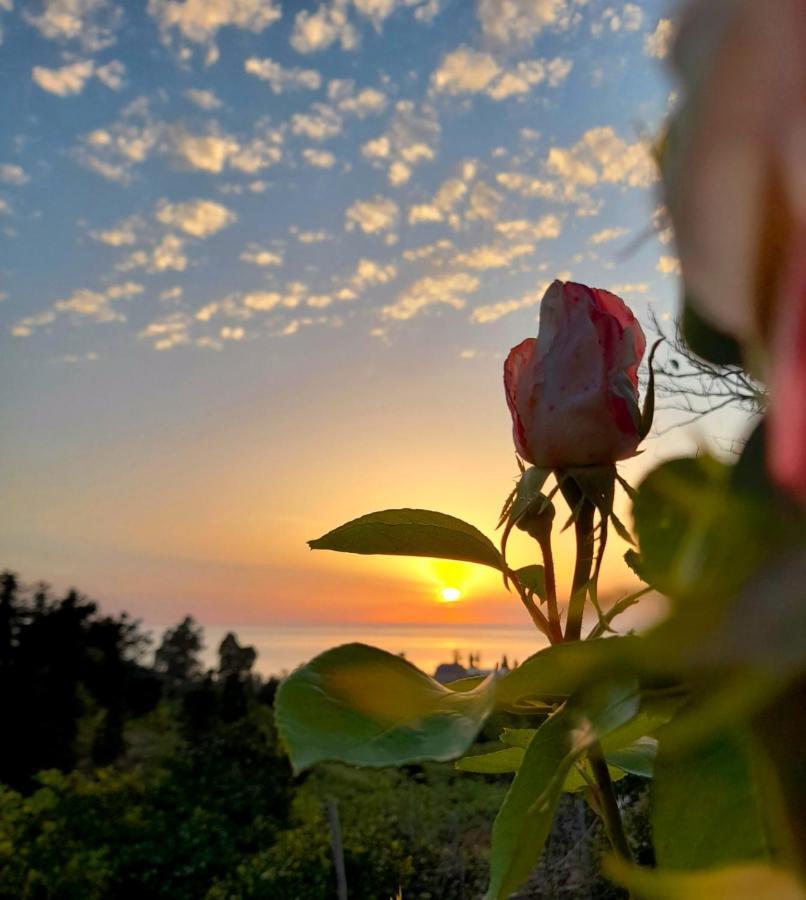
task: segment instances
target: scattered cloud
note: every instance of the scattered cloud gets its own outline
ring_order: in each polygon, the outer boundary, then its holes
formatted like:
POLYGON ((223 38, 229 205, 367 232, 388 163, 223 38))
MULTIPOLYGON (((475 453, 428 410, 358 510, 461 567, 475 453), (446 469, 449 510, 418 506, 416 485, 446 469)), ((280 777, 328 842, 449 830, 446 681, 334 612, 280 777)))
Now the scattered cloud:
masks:
POLYGON ((616 240, 628 233, 628 229, 623 227, 612 227, 600 230, 591 235, 588 240, 589 243, 595 246, 616 240))
POLYGON ((213 90, 205 89, 196 89, 192 88, 185 91, 185 96, 195 105, 201 109, 211 111, 220 108, 223 104, 213 90))
POLYGON ((392 231, 396 226, 399 215, 399 207, 393 200, 376 194, 371 199, 355 201, 345 212, 345 226, 348 231, 352 231, 356 226, 366 234, 374 234, 392 231))
POLYGON ((348 18, 346 0, 332 0, 329 4, 321 2, 316 12, 304 10, 297 13, 290 42, 292 47, 299 52, 305 54, 313 53, 326 49, 338 40, 343 50, 352 50, 358 46, 358 33, 348 18))
POLYGON ((308 164, 314 167, 327 169, 331 168, 336 164, 337 160, 334 154, 328 151, 311 148, 307 148, 302 151, 302 156, 308 164))
POLYGON ((33 82, 44 91, 63 97, 80 94, 87 82, 92 76, 95 70, 94 63, 90 60, 82 60, 54 69, 38 66, 33 67, 31 75, 33 82))
POLYGON ((260 59, 255 57, 245 59, 244 70, 255 77, 268 83, 273 93, 282 94, 285 89, 295 89, 318 90, 322 83, 322 77, 317 70, 298 67, 288 68, 269 58, 260 59))
POLYGON ((94 53, 115 43, 115 32, 120 26, 123 16, 123 7, 112 0, 44 0, 36 4, 30 4, 30 8, 23 8, 23 18, 45 38, 61 43, 75 43, 85 52, 94 53))
POLYGON ((355 81, 346 79, 334 79, 329 82, 327 90, 328 100, 336 105, 337 109, 345 115, 354 115, 360 118, 381 113, 387 107, 388 99, 384 92, 376 88, 366 87, 356 91, 355 81))
POLYGON ((291 119, 291 130, 294 135, 305 136, 312 140, 321 141, 335 137, 341 133, 343 124, 342 118, 333 108, 323 103, 314 103, 308 113, 295 113, 291 119))
POLYGON ((546 29, 562 30, 568 28, 575 19, 569 0, 476 0, 477 15, 484 35, 504 44, 515 42, 530 42, 546 29))
POLYGON ((600 183, 625 184, 632 187, 648 187, 658 179, 657 167, 646 143, 640 140, 630 144, 618 136, 611 126, 588 129, 576 144, 569 148, 551 147, 546 162, 548 171, 567 183, 589 188, 600 183))
POLYGON ((670 19, 662 18, 658 22, 654 31, 646 35, 644 42, 644 53, 652 58, 662 59, 667 56, 674 34, 674 26, 670 19))
POLYGON ((219 56, 215 41, 218 31, 224 27, 236 27, 258 34, 281 18, 282 11, 277 0, 148 0, 148 12, 157 21, 164 40, 170 44, 175 35, 178 39, 181 58, 186 55, 187 43, 206 46, 206 60, 208 64, 215 62, 219 56))
POLYGON ((457 265, 480 271, 509 267, 518 258, 531 254, 535 247, 530 242, 510 245, 492 244, 482 245, 457 255, 455 261, 457 265))
POLYGON ((90 237, 99 242, 114 247, 130 246, 136 243, 138 238, 138 232, 143 225, 142 220, 135 216, 122 221, 107 229, 89 231, 90 237))
POLYGON ((418 315, 429 307, 435 305, 447 306, 456 309, 462 309, 466 303, 466 295, 475 292, 481 284, 479 278, 464 272, 457 272, 443 275, 429 276, 416 281, 398 295, 394 303, 382 308, 382 316, 387 319, 402 321, 410 319, 418 315))
POLYGON ((160 223, 172 228, 176 228, 194 237, 205 238, 214 234, 236 221, 237 217, 234 212, 221 204, 210 200, 195 199, 186 202, 172 203, 162 199, 156 208, 155 217, 160 223))
POLYGON ((18 186, 22 186, 28 182, 30 178, 21 165, 7 163, 5 164, 0 164, 0 182, 7 184, 18 186))
POLYGON ((11 329, 12 336, 21 337, 30 336, 36 329, 53 322, 60 315, 67 315, 74 321, 86 320, 101 323, 106 323, 125 320, 124 314, 113 305, 116 301, 129 299, 141 293, 145 290, 142 284, 136 282, 129 281, 111 285, 101 290, 78 289, 62 299, 55 301, 49 309, 37 314, 19 320, 11 329))
POLYGON ((517 298, 508 299, 489 304, 476 307, 473 311, 470 318, 474 324, 488 324, 514 312, 537 305, 544 294, 548 283, 538 287, 536 291, 530 291, 517 298))
POLYGON ((122 89, 125 85, 126 67, 120 60, 113 60, 108 63, 97 67, 95 71, 95 75, 107 88, 117 91, 122 89))
POLYGON ((548 214, 535 221, 526 219, 507 220, 496 222, 494 226, 495 230, 505 238, 510 239, 537 241, 558 238, 562 231, 562 222, 556 215, 548 214))
POLYGON ((633 294, 646 294, 649 290, 649 284, 646 282, 640 282, 636 283, 621 283, 612 285, 607 289, 619 296, 633 294))
POLYGON ((258 244, 250 242, 245 251, 241 253, 240 258, 242 261, 251 263, 258 266, 265 267, 270 266, 275 267, 283 265, 283 254, 275 250, 262 247, 258 244))
POLYGON ((680 261, 677 257, 668 255, 661 255, 656 265, 657 271, 664 275, 668 276, 672 275, 675 276, 680 275, 681 271, 680 261))
POLYGON ((362 257, 357 264, 354 272, 350 278, 350 283, 357 291, 362 291, 369 287, 385 284, 397 277, 397 267, 392 263, 385 264, 362 257))

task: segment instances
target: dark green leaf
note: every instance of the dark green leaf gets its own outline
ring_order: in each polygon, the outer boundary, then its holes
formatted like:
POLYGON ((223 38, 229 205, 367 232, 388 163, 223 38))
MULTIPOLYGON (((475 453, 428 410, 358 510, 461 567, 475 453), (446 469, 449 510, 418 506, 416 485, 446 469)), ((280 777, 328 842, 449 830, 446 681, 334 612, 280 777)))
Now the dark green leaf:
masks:
POLYGON ((534 564, 517 569, 516 573, 522 585, 541 599, 540 600, 545 602, 546 598, 545 581, 545 572, 543 566, 534 564))
POLYGON ((653 775, 655 758, 657 753, 657 740, 651 737, 643 737, 628 746, 616 749, 608 749, 605 740, 603 746, 605 757, 608 763, 628 773, 650 779, 653 775))
POLYGON ((280 686, 276 702, 276 722, 296 772, 325 759, 371 767, 405 764, 425 760, 451 760, 466 751, 492 708, 494 686, 492 677, 471 691, 458 692, 441 685, 400 657, 362 644, 349 644, 329 650, 295 671, 280 686))
POLYGON ((482 755, 461 758, 454 764, 456 769, 479 774, 497 774, 512 773, 517 771, 522 761, 525 752, 523 748, 512 746, 482 755))
POLYGON ((709 362, 719 365, 742 365, 742 356, 739 344, 733 338, 718 330, 704 320, 696 309, 696 305, 690 297, 685 297, 681 327, 682 337, 694 353, 709 362))
POLYGON ((502 561, 499 552, 488 538, 473 526, 455 517, 433 511, 413 509, 395 509, 368 514, 345 524, 310 542, 311 549, 324 549, 361 554, 374 554, 431 557, 478 563, 502 570, 502 561))

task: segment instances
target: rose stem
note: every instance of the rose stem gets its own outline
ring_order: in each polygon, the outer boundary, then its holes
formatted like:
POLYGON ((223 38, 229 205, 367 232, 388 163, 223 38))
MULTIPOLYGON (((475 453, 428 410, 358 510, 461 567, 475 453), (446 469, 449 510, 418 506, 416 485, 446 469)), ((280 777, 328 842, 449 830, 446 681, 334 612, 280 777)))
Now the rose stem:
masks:
POLYGON ((605 758, 600 744, 596 742, 588 752, 588 757, 596 782, 599 799, 599 809, 609 841, 615 852, 621 859, 629 864, 633 864, 633 856, 625 833, 612 782, 605 758))
POLYGON ((562 631, 557 602, 556 579, 550 532, 541 535, 538 539, 543 559, 547 608, 549 621, 555 634, 559 636, 559 642, 563 639, 562 631))
POLYGON ((595 508, 592 502, 586 498, 582 500, 575 524, 577 552, 567 619, 565 638, 567 641, 579 640, 581 636, 582 622, 588 582, 590 578, 594 555, 594 529, 593 524, 595 508))

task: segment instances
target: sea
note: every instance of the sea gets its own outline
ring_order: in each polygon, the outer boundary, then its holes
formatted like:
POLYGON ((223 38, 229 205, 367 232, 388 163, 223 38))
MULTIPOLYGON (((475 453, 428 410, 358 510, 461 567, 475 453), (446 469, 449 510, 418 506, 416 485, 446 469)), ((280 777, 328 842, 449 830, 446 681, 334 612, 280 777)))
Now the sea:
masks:
MULTIPOLYGON (((253 671, 265 677, 282 676, 326 650, 345 643, 360 642, 397 654, 401 654, 420 669, 432 675, 438 664, 457 660, 466 666, 472 653, 477 665, 484 668, 493 668, 505 655, 510 665, 522 661, 545 646, 545 639, 527 625, 516 627, 508 625, 378 625, 374 624, 338 625, 254 625, 204 626, 204 648, 201 657, 206 668, 215 669, 218 663, 217 651, 222 638, 230 631, 236 634, 240 644, 253 646, 258 653, 253 671)), ((154 628, 153 633, 157 645, 162 629, 154 628)))

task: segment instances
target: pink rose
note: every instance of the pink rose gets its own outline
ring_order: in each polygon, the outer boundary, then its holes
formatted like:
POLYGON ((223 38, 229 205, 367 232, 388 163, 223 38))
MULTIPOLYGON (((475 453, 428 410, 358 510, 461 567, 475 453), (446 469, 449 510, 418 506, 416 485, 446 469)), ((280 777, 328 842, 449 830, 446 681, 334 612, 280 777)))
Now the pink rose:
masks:
POLYGON ((641 439, 638 403, 638 367, 645 349, 645 337, 637 320, 622 300, 614 294, 577 283, 554 281, 542 298, 538 338, 528 338, 510 351, 503 370, 507 401, 513 418, 513 433, 516 449, 523 459, 539 467, 556 468, 609 464, 633 455, 641 439))
POLYGON ((700 0, 688 6, 674 50, 675 64, 685 89, 684 103, 672 123, 663 162, 667 204, 673 219, 684 280, 691 303, 712 325, 736 338, 743 346, 746 364, 770 384, 770 471, 780 485, 806 501, 806 267, 803 262, 806 249, 806 0, 700 0))

